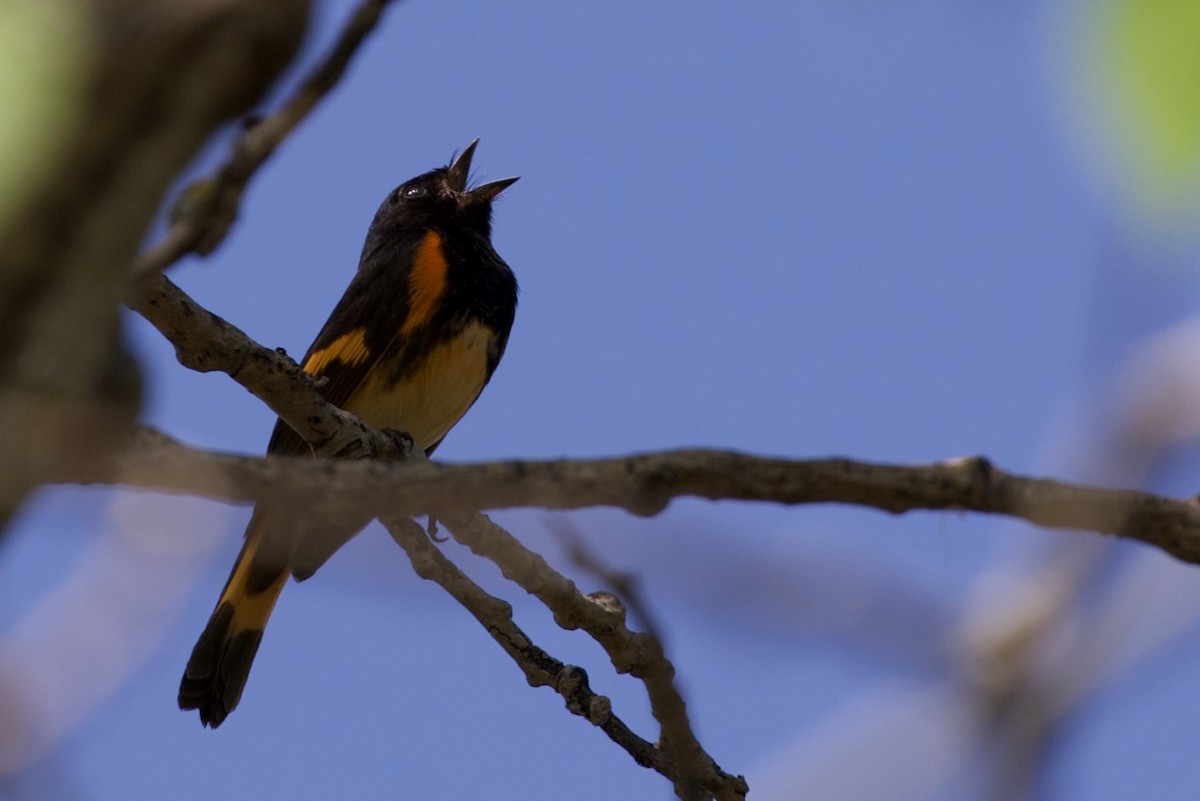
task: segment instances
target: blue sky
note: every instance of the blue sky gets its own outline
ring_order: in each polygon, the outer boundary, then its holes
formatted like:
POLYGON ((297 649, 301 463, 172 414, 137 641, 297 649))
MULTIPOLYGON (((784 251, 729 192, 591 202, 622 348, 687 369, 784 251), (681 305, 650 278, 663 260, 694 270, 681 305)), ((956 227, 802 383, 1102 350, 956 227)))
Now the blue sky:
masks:
MULTIPOLYGON (((266 344, 302 354, 351 276, 372 212, 393 185, 445 161, 478 135, 477 176, 522 178, 497 204, 494 243, 521 280, 521 304, 507 355, 486 393, 437 453, 444 461, 589 456, 703 445, 771 454, 920 462, 980 452, 1007 469, 1088 477, 1103 429, 1099 413, 1114 373, 1143 338, 1189 314, 1195 303, 1194 246, 1166 253, 1128 235, 1110 184, 1088 172, 1060 59, 1078 5, 1022 3, 466 3, 396 3, 336 91, 254 180, 233 235, 213 258, 182 262, 170 275, 198 300, 266 344)), ((533 690, 473 621, 435 586, 420 582, 382 532, 372 527, 308 583, 286 589, 239 710, 217 733, 174 709, 177 680, 232 561, 248 509, 127 492, 48 490, 27 509, 0 562, 0 635, 16 636, 30 614, 59 612, 97 640, 74 655, 114 684, 84 705, 39 761, 0 784, 14 798, 569 798, 666 798, 668 784, 632 762, 545 689, 533 690), (72 615, 57 594, 74 579, 106 599, 72 615)), ((948 631, 978 601, 978 577, 1000 564, 1037 563, 1084 536, 1030 532, 1010 522, 951 514, 893 517, 857 509, 679 502, 654 520, 601 509, 572 516, 609 564, 638 573, 664 626, 701 740, 722 766, 783 799, 774 779, 825 798, 857 798, 818 755, 844 753, 824 727, 883 688, 917 694, 951 679, 948 631), (822 742, 793 758, 789 742, 822 742)), ((1180 634, 1094 695, 1058 741, 1043 790, 1055 799, 1194 798, 1198 778, 1190 746, 1200 638, 1186 625, 1180 634)), ((148 326, 131 317, 127 333, 147 372, 146 421, 194 445, 261 453, 272 414, 227 377, 187 373, 148 326)), ((593 683, 644 736, 654 738, 643 694, 580 635, 556 631, 544 612, 452 543, 446 552, 515 604, 519 623, 556 657, 587 666, 593 683)), ((1124 599, 1137 626, 1188 594, 1195 572, 1140 547, 1107 550, 1092 600, 1124 599), (1144 586, 1177 587, 1178 596, 1142 596, 1144 586)), ((984 770, 970 760, 946 775, 916 763, 914 798, 977 798, 984 770)), ((536 510, 496 515, 519 537, 569 570, 536 510)), ((328 44, 351 3, 323 4, 310 43, 310 58, 328 44)), ((1156 476, 1164 489, 1194 494, 1187 454, 1156 476)), ((938 730, 947 710, 932 703, 907 720, 911 737, 938 730)))

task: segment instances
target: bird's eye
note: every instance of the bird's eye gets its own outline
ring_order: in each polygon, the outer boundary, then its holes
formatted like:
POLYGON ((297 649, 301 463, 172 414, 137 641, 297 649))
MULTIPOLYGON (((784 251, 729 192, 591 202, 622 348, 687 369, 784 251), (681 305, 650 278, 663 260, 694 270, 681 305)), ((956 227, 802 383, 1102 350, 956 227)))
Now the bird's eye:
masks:
POLYGON ((423 197, 428 193, 426 187, 419 185, 415 185, 404 188, 401 193, 402 197, 406 199, 411 199, 423 197))

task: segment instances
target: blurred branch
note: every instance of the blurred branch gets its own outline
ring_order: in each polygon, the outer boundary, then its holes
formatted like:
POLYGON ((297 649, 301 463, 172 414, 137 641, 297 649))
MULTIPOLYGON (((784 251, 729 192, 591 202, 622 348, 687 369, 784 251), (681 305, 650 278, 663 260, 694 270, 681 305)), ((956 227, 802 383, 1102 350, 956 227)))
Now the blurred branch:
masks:
POLYGON ((128 434, 140 403, 140 375, 120 339, 119 307, 133 257, 167 187, 220 125, 252 107, 294 58, 308 23, 309 3, 290 0, 181 0, 172 4, 142 0, 90 0, 81 3, 16 3, 6 24, 25 24, 20 34, 36 64, 15 79, 25 101, 12 103, 5 113, 29 124, 22 139, 11 144, 10 163, 31 165, 18 185, 7 185, 0 212, 0 318, 5 324, 6 346, 0 357, 0 415, 10 421, 30 419, 20 412, 32 407, 36 416, 31 425, 9 425, 0 455, 0 526, 33 487, 59 466, 97 458, 112 449, 128 434), (79 439, 78 415, 55 417, 54 408, 86 409, 90 405, 109 409, 109 425, 79 439))
POLYGON ((980 582, 975 604, 964 616, 955 640, 960 654, 959 677, 964 706, 973 710, 974 726, 981 747, 990 755, 988 797, 997 801, 1014 801, 1037 798, 1036 789, 1053 751, 1052 745, 1079 704, 1081 679, 1093 666, 1079 664, 1077 649, 1061 649, 1061 638, 1083 602, 1085 585, 1102 563, 1094 548, 1076 546, 1055 557, 1047 554, 1035 574, 1024 576, 1018 585, 986 578, 980 582))
MULTIPOLYGON (((1048 764, 1057 752, 1056 745, 1089 699, 1115 676, 1196 623, 1193 583, 1158 560, 1120 558, 1095 540, 1074 542, 1060 549, 1040 548, 1018 564, 1005 565, 980 582, 982 602, 965 618, 960 641, 967 646, 962 673, 973 693, 991 759, 991 799, 1039 798, 1044 792, 1048 764)), ((1091 391, 1090 400, 1106 410, 1064 448, 1070 461, 1063 467, 1077 475, 1094 476, 1131 485, 1144 484, 1184 449, 1193 448, 1200 428, 1197 346, 1200 342, 1200 319, 1193 318, 1165 329, 1139 345, 1117 369, 1113 386, 1091 391)), ((1074 421, 1087 420, 1087 415, 1072 415, 1074 421)))
MULTIPOLYGON (((354 462, 222 455, 186 446, 144 428, 130 446, 102 464, 64 466, 56 479, 61 482, 110 483, 238 501, 302 497, 318 511, 333 516, 366 510, 382 516, 434 513, 440 518, 465 508, 494 509, 535 506, 556 509, 612 506, 647 516, 659 512, 675 497, 698 497, 713 500, 747 500, 787 504, 842 503, 899 513, 916 510, 962 510, 1015 517, 1049 528, 1089 530, 1150 544, 1185 562, 1200 563, 1200 503, 1195 499, 1175 499, 1138 491, 1105 489, 1006 473, 978 456, 914 466, 876 464, 842 459, 788 460, 712 450, 682 450, 594 460, 512 461, 474 464, 354 462)), ((297 377, 275 388, 281 393, 312 391, 297 377)), ((355 431, 389 440, 351 417, 355 431)))
POLYGON ((393 0, 364 0, 346 24, 332 50, 308 75, 288 100, 268 116, 251 121, 233 144, 231 156, 214 174, 191 184, 176 203, 171 227, 161 239, 139 256, 133 266, 131 278, 135 284, 156 274, 191 252, 206 256, 220 245, 236 217, 242 194, 251 177, 339 81, 364 40, 375 28, 385 8, 393 0))
POLYGON ((576 566, 608 584, 619 598, 621 604, 639 618, 648 635, 661 643, 661 629, 642 597, 637 576, 631 573, 618 572, 604 564, 599 556, 588 547, 581 532, 571 520, 562 515, 548 515, 545 522, 552 534, 556 536, 565 549, 568 557, 576 566))
MULTIPOLYGON (((835 797, 840 799, 941 797, 966 763, 986 774, 978 796, 1009 801, 1046 797, 1049 770, 1061 753, 1060 744, 1101 690, 1119 681, 1129 684, 1132 671, 1194 632, 1200 613, 1200 591, 1190 571, 1177 570, 1151 553, 1114 550, 1112 540, 1079 537, 1054 541, 1036 540, 1015 529, 999 539, 1011 558, 995 561, 978 583, 973 603, 945 605, 963 614, 958 624, 934 623, 925 636, 945 640, 928 648, 952 652, 954 683, 942 688, 919 688, 908 682, 887 693, 872 691, 842 707, 755 771, 755 791, 768 798, 835 797), (865 772, 875 780, 866 793, 848 790, 865 772), (915 718, 923 722, 920 742, 904 738, 915 718)), ((1116 388, 1087 387, 1087 405, 1073 405, 1053 439, 1060 471, 1135 486, 1172 463, 1181 452, 1190 453, 1200 432, 1200 318, 1166 330, 1136 349, 1125 364, 1116 366, 1116 388)))
MULTIPOLYGON (((98 714, 104 716, 120 687, 138 677, 159 650, 182 605, 206 575, 204 565, 226 541, 229 510, 193 499, 190 503, 155 495, 112 494, 94 523, 95 536, 72 538, 73 558, 63 574, 36 599, 22 597, 21 606, 31 602, 16 620, 7 619, 0 640, 0 785, 15 788, 39 781, 27 770, 40 763, 55 773, 55 751, 71 740, 98 714)), ((28 794, 15 790, 4 793, 6 798, 59 798, 55 792, 28 794)))

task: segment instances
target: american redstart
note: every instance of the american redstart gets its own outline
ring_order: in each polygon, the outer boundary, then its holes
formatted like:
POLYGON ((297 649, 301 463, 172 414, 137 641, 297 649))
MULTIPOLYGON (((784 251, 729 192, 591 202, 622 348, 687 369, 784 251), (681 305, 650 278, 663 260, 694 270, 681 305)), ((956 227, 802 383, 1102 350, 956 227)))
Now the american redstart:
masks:
MULTIPOLYGON (((302 361, 303 370, 318 379, 317 389, 329 402, 356 414, 373 427, 406 432, 427 455, 431 454, 486 386, 505 349, 517 305, 517 281, 490 242, 492 202, 516 177, 466 188, 476 139, 450 165, 419 175, 388 194, 368 230, 357 273, 302 361)), ((365 519, 336 532, 305 530, 302 511, 257 505, 246 531, 244 544, 211 618, 191 653, 177 697, 182 710, 197 709, 204 726, 218 727, 238 704, 268 618, 289 575, 303 581, 370 520, 365 519)), ((268 444, 269 455, 308 455, 312 452, 304 440, 280 419, 268 444)))

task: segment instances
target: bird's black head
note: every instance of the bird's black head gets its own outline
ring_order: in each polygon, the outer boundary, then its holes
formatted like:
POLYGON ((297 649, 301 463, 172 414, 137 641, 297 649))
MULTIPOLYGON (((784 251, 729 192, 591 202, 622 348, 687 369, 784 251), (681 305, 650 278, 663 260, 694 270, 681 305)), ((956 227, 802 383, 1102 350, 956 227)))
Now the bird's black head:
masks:
POLYGON ((449 165, 429 171, 404 183, 391 192, 379 209, 369 231, 368 239, 393 239, 434 229, 442 232, 467 231, 486 238, 490 237, 492 201, 506 188, 518 180, 515 176, 467 189, 467 185, 472 158, 479 140, 475 139, 449 165))

